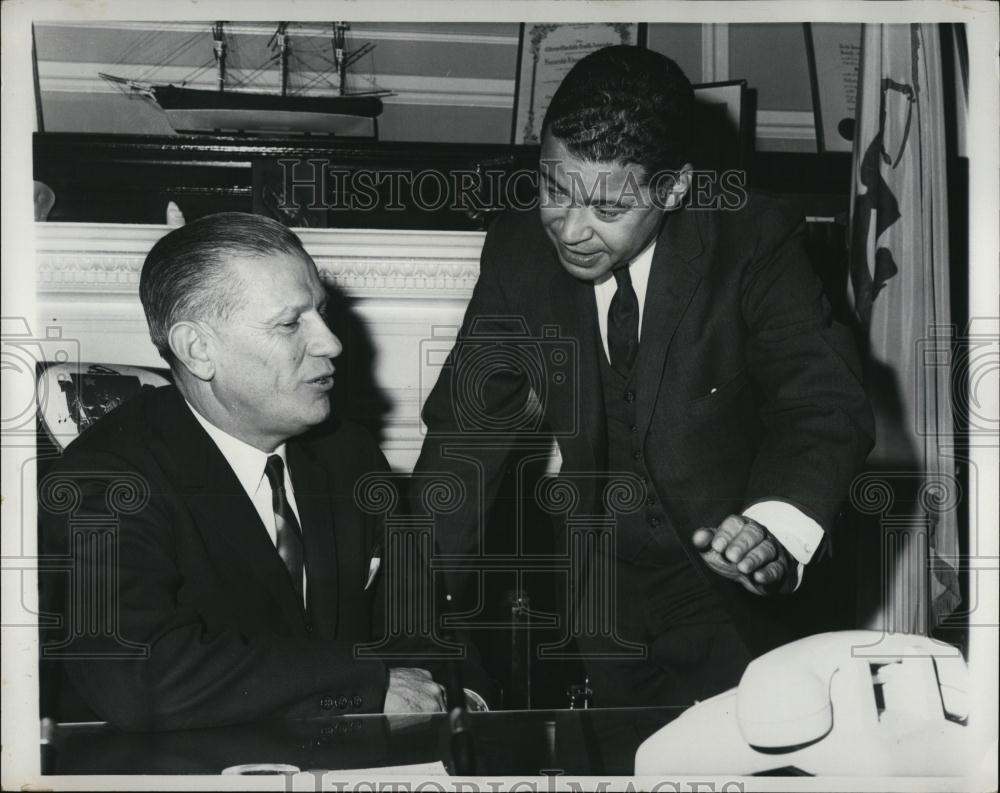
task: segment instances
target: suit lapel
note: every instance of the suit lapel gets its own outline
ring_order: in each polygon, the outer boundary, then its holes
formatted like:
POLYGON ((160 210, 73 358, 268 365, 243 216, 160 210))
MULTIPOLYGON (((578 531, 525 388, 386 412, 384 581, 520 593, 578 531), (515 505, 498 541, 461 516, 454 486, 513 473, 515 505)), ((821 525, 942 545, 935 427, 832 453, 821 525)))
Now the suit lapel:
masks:
POLYGON ((317 465, 306 443, 293 439, 288 442, 287 451, 290 471, 303 534, 305 564, 307 580, 307 603, 312 620, 331 635, 336 633, 339 597, 338 589, 342 577, 339 573, 333 516, 330 507, 330 486, 321 467, 317 465))
MULTIPOLYGON (((572 448, 577 447, 579 455, 585 455, 584 470, 603 470, 606 466, 606 427, 599 366, 600 343, 593 285, 571 277, 555 259, 555 253, 551 252, 557 270, 549 283, 550 305, 563 337, 575 340, 577 347, 577 368, 575 386, 566 392, 568 400, 549 406, 551 421, 565 431, 568 420, 575 419, 575 432, 569 435, 560 435, 560 444, 572 448), (574 399, 576 403, 572 404, 568 398, 574 399)), ((568 453, 563 453, 567 460, 579 456, 568 453)))
POLYGON ((173 470, 173 480, 178 482, 179 495, 192 514, 194 524, 201 535, 211 557, 219 561, 219 573, 231 581, 235 589, 250 593, 263 589, 280 610, 286 625, 297 626, 303 622, 301 604, 288 578, 288 574, 256 510, 224 456, 197 421, 178 392, 169 386, 173 393, 165 395, 157 423, 164 431, 159 434, 160 452, 173 470))
POLYGON ((644 307, 640 344, 637 361, 637 391, 640 396, 637 406, 637 422, 641 438, 646 436, 661 384, 668 352, 675 332, 702 278, 695 265, 703 249, 696 216, 691 210, 682 210, 668 216, 657 242, 651 267, 644 307))

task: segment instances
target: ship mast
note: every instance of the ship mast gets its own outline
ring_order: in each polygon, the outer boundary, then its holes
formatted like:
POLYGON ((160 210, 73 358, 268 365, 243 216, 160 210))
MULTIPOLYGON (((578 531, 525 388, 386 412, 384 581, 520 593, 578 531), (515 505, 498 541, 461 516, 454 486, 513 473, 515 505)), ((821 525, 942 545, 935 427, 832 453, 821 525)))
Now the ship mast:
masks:
POLYGON ((290 52, 290 47, 286 33, 289 22, 280 22, 276 33, 279 52, 279 57, 281 73, 281 95, 286 97, 288 89, 288 64, 290 52))
POLYGON ((349 24, 345 22, 333 22, 334 34, 333 42, 335 63, 337 69, 340 95, 346 95, 347 62, 346 43, 346 33, 350 28, 349 24))
POLYGON ((350 29, 350 25, 345 22, 333 22, 334 34, 333 40, 334 58, 339 80, 339 94, 344 96, 377 95, 391 94, 391 91, 379 89, 371 91, 357 92, 347 91, 347 79, 348 69, 360 59, 373 51, 376 46, 371 42, 367 42, 355 51, 348 51, 346 47, 346 34, 350 29))
POLYGON ((227 48, 224 33, 224 22, 220 21, 213 24, 214 51, 217 67, 217 75, 218 91, 222 93, 225 89, 227 48))

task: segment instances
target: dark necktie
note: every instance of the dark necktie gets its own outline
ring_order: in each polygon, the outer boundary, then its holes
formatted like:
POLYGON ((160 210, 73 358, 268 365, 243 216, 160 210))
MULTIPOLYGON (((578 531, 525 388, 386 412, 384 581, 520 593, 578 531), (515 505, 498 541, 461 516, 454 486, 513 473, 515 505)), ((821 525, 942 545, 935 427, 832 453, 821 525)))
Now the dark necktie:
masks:
POLYGON ((639 343, 638 333, 639 329, 639 309, 637 297, 633 288, 628 265, 612 271, 617 283, 617 289, 611 301, 608 314, 607 338, 610 361, 613 368, 622 375, 627 375, 632 369, 639 343))
POLYGON ((277 546, 278 553, 288 571, 295 589, 301 601, 303 596, 303 546, 300 526, 289 503, 284 485, 284 464, 280 455, 270 455, 266 460, 265 473, 272 488, 272 506, 275 519, 277 546))

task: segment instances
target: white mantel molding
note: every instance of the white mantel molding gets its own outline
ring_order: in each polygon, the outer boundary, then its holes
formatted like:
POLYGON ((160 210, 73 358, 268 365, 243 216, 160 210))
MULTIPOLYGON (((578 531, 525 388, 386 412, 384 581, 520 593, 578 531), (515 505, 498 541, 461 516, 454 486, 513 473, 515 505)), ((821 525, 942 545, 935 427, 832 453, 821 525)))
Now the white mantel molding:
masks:
MULTIPOLYGON (((314 259, 323 277, 357 298, 467 301, 477 278, 483 232, 315 229, 295 230, 314 259)), ((37 288, 40 295, 58 295, 62 300, 99 294, 107 297, 136 295, 141 265, 152 244, 171 229, 167 226, 69 223, 40 223, 35 225, 37 288)))

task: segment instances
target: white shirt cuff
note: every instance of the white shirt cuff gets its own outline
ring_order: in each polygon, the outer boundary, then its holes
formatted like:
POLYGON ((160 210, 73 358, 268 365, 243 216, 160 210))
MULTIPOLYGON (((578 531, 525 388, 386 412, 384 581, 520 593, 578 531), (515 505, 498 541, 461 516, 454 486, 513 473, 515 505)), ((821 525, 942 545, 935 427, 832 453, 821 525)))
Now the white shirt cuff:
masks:
POLYGON ((744 516, 752 519, 765 527, 797 562, 797 578, 795 590, 801 585, 805 566, 811 560, 823 538, 823 531, 819 524, 796 507, 784 501, 771 500, 758 502, 746 508, 743 512, 744 516))

